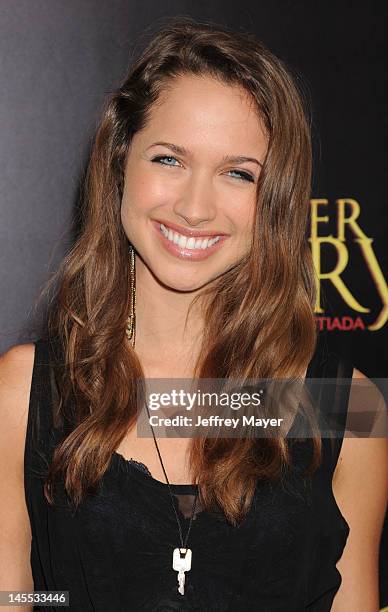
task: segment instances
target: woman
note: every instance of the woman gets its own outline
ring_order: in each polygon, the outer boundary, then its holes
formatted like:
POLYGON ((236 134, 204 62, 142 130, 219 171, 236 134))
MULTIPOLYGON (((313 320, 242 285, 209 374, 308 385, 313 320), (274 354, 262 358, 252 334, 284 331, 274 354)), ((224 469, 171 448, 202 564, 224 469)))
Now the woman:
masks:
POLYGON ((314 319, 315 279, 306 235, 311 175, 310 131, 299 92, 283 64, 252 36, 184 18, 172 21, 155 36, 107 104, 95 140, 86 180, 82 231, 58 272, 60 280, 46 335, 34 343, 13 347, 1 358, 1 406, 3 419, 1 521, 3 531, 1 589, 69 591, 70 610, 153 610, 320 610, 375 612, 378 606, 377 553, 386 500, 387 464, 385 440, 343 439, 351 381, 364 376, 317 340, 314 319), (291 436, 262 439, 139 437, 136 430, 136 380, 147 378, 272 378, 343 377, 350 383, 336 397, 342 431, 332 447, 321 435, 298 441, 291 436))

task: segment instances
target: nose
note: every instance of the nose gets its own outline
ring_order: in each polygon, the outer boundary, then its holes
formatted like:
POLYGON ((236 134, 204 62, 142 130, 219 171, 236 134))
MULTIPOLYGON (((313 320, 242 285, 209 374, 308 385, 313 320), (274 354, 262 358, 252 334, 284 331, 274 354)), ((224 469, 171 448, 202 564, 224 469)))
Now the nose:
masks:
POLYGON ((185 220, 188 225, 196 226, 214 220, 217 211, 216 200, 216 195, 210 178, 204 173, 201 174, 193 172, 184 184, 180 196, 176 201, 173 208, 175 214, 185 220))

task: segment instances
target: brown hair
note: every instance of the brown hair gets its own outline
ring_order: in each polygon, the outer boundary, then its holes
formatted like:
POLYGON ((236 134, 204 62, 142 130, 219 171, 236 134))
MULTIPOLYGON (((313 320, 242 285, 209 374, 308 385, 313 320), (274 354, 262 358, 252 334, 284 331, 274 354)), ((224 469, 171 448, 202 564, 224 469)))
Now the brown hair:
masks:
MULTIPOLYGON (((248 256, 204 291, 209 300, 204 310, 205 324, 201 357, 195 369, 199 377, 235 378, 298 377, 312 357, 316 343, 316 330, 313 311, 315 300, 315 275, 306 233, 311 185, 311 153, 310 130, 303 95, 285 64, 249 33, 235 33, 225 27, 184 17, 170 20, 158 31, 132 66, 121 85, 108 99, 95 137, 84 184, 81 232, 55 275, 60 281, 48 322, 50 333, 59 339, 66 366, 58 380, 62 417, 71 418, 75 428, 56 448, 45 485, 45 495, 53 504, 53 484, 59 474, 63 474, 65 488, 71 500, 78 506, 88 490, 96 487, 108 466, 112 455, 136 419, 136 379, 144 377, 139 359, 125 336, 130 303, 128 240, 121 225, 120 208, 123 191, 125 159, 133 135, 145 125, 150 110, 173 78, 184 74, 209 75, 231 85, 238 85, 250 94, 268 134, 268 149, 259 182, 253 244, 248 256)), ((193 479, 198 480, 202 505, 210 510, 215 502, 233 524, 238 524, 249 509, 258 479, 278 479, 291 457, 285 438, 259 439, 220 439, 198 438, 191 441, 190 462, 193 479)), ((313 438, 314 453, 309 472, 313 472, 319 463, 321 447, 319 436, 313 438)))

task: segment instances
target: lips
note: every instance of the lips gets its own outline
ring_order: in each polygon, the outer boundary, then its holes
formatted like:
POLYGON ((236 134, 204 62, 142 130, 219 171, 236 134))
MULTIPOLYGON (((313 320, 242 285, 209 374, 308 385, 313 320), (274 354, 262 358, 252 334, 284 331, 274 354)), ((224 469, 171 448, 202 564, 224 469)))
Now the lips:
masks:
POLYGON ((159 224, 162 224, 169 228, 178 233, 189 237, 200 238, 220 236, 226 236, 230 235, 224 232, 213 230, 201 230, 191 229, 186 227, 180 226, 172 222, 160 219, 156 219, 155 222, 159 224))
MULTIPOLYGON (((173 255, 179 259, 189 261, 201 261, 208 258, 219 249, 228 238, 229 236, 225 234, 213 234, 213 236, 219 236, 219 239, 213 244, 204 248, 190 248, 184 247, 168 239, 161 229, 161 223, 152 219, 152 224, 156 231, 163 247, 169 254, 173 255)), ((196 231, 194 235, 190 234, 185 236, 189 239, 200 239, 203 237, 211 237, 210 233, 204 233, 199 236, 196 231)), ((167 224, 166 227, 172 230, 174 229, 171 225, 167 224)), ((174 223, 174 227, 178 227, 174 223)), ((175 230, 178 234, 178 230, 175 230)))

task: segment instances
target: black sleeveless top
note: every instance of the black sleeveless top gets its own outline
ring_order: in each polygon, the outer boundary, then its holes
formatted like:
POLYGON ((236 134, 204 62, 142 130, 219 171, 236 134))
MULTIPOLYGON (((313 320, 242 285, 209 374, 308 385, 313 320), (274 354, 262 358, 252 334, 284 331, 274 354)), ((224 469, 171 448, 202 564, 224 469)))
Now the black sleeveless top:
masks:
MULTIPOLYGON (((309 480, 300 474, 310 456, 306 443, 300 442, 292 445, 294 469, 286 482, 258 484, 249 513, 238 527, 234 527, 220 517, 202 510, 198 501, 188 543, 193 552, 192 568, 186 575, 184 596, 178 592, 177 572, 172 569, 172 550, 181 544, 167 484, 153 478, 145 465, 114 453, 97 494, 89 495, 76 511, 63 502, 51 507, 44 498, 42 474, 50 461, 54 447, 63 439, 63 433, 55 427, 53 416, 56 389, 51 365, 55 357, 51 342, 41 338, 36 342, 25 451, 25 496, 32 529, 31 562, 35 590, 69 591, 70 609, 75 612, 170 612, 174 611, 223 612, 274 612, 329 611, 342 579, 336 565, 342 554, 350 530, 336 503, 332 489, 332 477, 339 456, 345 424, 353 368, 350 362, 328 349, 322 336, 307 371, 307 378, 346 378, 349 384, 317 390, 318 394, 331 392, 332 398, 326 398, 325 405, 336 405, 341 430, 334 440, 322 438, 322 464, 309 480)), ((184 536, 187 531, 196 485, 171 485, 184 536)), ((33 610, 58 610, 62 608, 44 606, 33 610)))

